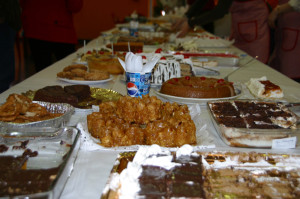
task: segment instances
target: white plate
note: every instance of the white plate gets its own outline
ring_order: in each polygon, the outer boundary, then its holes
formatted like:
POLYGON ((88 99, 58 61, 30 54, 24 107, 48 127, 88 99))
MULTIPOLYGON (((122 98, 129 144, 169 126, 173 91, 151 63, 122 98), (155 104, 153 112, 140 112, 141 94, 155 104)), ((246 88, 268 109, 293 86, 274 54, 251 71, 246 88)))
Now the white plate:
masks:
POLYGON ((161 93, 160 92, 160 87, 155 89, 153 89, 155 93, 159 96, 164 98, 170 101, 179 103, 180 104, 195 104, 206 105, 208 101, 223 100, 234 99, 239 97, 242 93, 242 87, 239 85, 241 84, 235 84, 234 86, 236 94, 235 96, 222 98, 191 98, 179 97, 165 94, 161 93))
POLYGON ((107 82, 113 79, 111 75, 110 78, 102 80, 89 81, 81 80, 74 80, 63 78, 57 77, 57 79, 63 81, 74 84, 80 84, 85 85, 98 84, 107 82))

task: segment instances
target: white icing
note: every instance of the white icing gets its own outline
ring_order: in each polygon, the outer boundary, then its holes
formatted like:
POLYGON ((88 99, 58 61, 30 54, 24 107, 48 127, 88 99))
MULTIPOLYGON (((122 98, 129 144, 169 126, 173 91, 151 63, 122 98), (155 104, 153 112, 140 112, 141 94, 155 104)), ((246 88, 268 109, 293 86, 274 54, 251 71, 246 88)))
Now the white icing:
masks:
POLYGON ((181 77, 181 72, 180 63, 174 60, 172 60, 164 61, 166 60, 162 60, 157 63, 152 72, 152 76, 151 83, 157 84, 161 84, 166 81, 172 78, 179 77, 181 77))
POLYGON ((193 151, 193 147, 190 145, 186 144, 184 145, 177 150, 176 155, 177 158, 183 155, 191 155, 193 151))

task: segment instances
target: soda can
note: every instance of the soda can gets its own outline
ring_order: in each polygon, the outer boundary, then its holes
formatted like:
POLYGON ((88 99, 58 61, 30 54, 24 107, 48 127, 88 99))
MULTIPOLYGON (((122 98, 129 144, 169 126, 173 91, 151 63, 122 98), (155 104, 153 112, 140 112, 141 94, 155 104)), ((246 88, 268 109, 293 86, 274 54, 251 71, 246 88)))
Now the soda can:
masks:
POLYGON ((148 94, 150 90, 151 72, 147 73, 143 73, 135 72, 137 73, 130 72, 126 72, 126 79, 127 95, 131 96, 132 97, 142 97, 142 95, 144 95, 148 94))

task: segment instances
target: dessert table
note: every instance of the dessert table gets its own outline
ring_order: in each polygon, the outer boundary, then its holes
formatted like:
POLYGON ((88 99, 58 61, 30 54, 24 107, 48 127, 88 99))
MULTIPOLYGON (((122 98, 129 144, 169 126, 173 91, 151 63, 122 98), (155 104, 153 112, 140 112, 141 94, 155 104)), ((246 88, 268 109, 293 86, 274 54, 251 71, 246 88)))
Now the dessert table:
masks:
MULTIPOLYGON (((103 149, 95 147, 89 148, 86 143, 91 141, 85 139, 84 133, 81 136, 81 147, 77 155, 77 157, 73 166, 73 170, 65 186, 60 198, 86 198, 95 199, 100 197, 108 179, 112 167, 120 150, 114 149, 103 149)), ((78 49, 78 51, 57 62, 52 65, 28 78, 4 92, 0 96, 0 103, 4 102, 9 95, 13 93, 23 93, 29 90, 36 90, 48 85, 68 85, 70 84, 56 79, 56 74, 69 65, 76 59, 77 54, 83 52, 88 49, 93 49, 101 45, 102 40, 101 36, 88 43, 85 47, 78 49)), ((284 92, 285 100, 292 102, 300 102, 300 84, 292 80, 259 61, 254 60, 229 76, 229 81, 239 82, 243 85, 251 78, 258 78, 262 76, 266 76, 272 82, 280 86, 284 92)), ((200 116, 206 125, 206 132, 210 138, 210 143, 201 143, 205 146, 202 150, 216 150, 239 151, 256 151, 296 153, 300 153, 300 145, 299 140, 296 149, 276 149, 236 148, 227 146, 219 137, 210 120, 206 106, 199 106, 200 110, 200 116)), ((89 86, 100 88, 110 89, 126 95, 126 88, 122 75, 117 76, 113 76, 113 80, 105 83, 91 85, 89 86)), ((79 123, 86 123, 86 115, 90 112, 79 112, 74 113, 67 126, 75 126, 79 123)), ((240 65, 248 62, 252 58, 244 52, 232 46, 225 48, 239 55, 243 55, 240 61, 240 65)), ((218 78, 224 77, 229 73, 237 69, 233 67, 219 67, 220 76, 218 78)), ((243 92, 239 98, 254 98, 244 86, 243 92)), ((156 48, 144 46, 145 51, 151 52, 156 48)), ((152 87, 149 95, 156 95, 152 87)))

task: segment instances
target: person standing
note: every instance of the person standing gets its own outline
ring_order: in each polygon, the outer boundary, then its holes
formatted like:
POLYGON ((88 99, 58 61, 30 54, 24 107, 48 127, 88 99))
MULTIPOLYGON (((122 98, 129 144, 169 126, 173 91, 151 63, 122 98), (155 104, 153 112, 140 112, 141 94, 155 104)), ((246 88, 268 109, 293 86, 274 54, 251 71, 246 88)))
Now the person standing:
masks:
POLYGON ((1 68, 0 77, 0 93, 1 93, 9 88, 11 83, 14 81, 15 73, 15 58, 14 49, 15 39, 16 34, 21 28, 21 17, 20 19, 21 12, 19 2, 18 0, 0 0, 0 70, 1 68))
MULTIPOLYGON (((220 0, 216 2, 214 8, 206 12, 199 14, 201 12, 193 12, 193 15, 189 16, 185 24, 181 26, 181 30, 179 34, 180 37, 185 36, 187 33, 188 27, 190 30, 192 26, 197 25, 201 25, 206 24, 213 21, 221 18, 230 11, 231 15, 231 32, 230 39, 234 41, 234 45, 253 57, 258 56, 258 60, 266 64, 269 58, 270 48, 270 29, 267 22, 268 17, 269 13, 268 1, 264 0, 220 0)), ((189 10, 195 10, 194 4, 189 10)))
POLYGON ((230 10, 232 19, 232 25, 230 39, 234 39, 234 45, 245 52, 253 57, 259 56, 257 59, 264 63, 268 62, 270 51, 270 29, 268 25, 269 8, 268 7, 265 0, 233 0, 230 10))
POLYGON ((34 0, 20 0, 22 11, 22 18, 24 34, 28 41, 35 66, 37 72, 49 66, 54 62, 59 60, 76 51, 77 37, 73 22, 73 13, 79 12, 83 5, 83 0, 52 0, 48 1, 34 0))
POLYGON ((179 37, 183 37, 187 35, 187 34, 193 27, 198 25, 203 27, 203 28, 209 32, 213 33, 214 29, 213 24, 214 21, 221 18, 226 14, 227 14, 231 4, 232 0, 226 0, 218 1, 218 3, 214 0, 195 0, 197 1, 192 1, 187 12, 186 12, 184 17, 180 19, 175 22, 172 28, 175 30, 179 30, 178 38, 179 37))
POLYGON ((275 48, 273 53, 270 59, 269 65, 289 77, 296 81, 300 82, 300 57, 299 59, 300 51, 300 0, 279 0, 279 5, 269 14, 268 22, 271 28, 275 28, 275 48))

